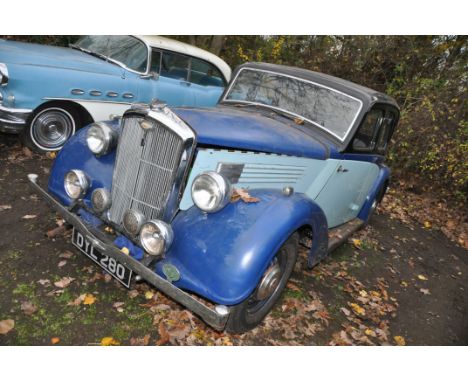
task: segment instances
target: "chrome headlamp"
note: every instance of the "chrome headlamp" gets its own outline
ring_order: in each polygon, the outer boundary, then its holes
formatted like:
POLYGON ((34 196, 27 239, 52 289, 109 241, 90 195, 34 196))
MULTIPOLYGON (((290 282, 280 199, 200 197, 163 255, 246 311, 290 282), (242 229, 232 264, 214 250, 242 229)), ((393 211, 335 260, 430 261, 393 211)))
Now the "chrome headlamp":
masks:
POLYGON ((107 124, 100 122, 96 123, 93 123, 88 130, 86 139, 88 147, 90 151, 97 155, 103 155, 109 153, 115 146, 117 142, 117 133, 110 127, 107 124))
POLYGON ((154 256, 161 255, 170 248, 173 240, 173 232, 171 226, 164 222, 159 220, 151 220, 144 224, 141 229, 140 234, 140 242, 145 251, 149 254, 154 256))
POLYGON ((123 225, 126 231, 132 235, 135 236, 137 235, 146 219, 144 215, 139 211, 135 209, 129 209, 124 213, 123 220, 123 225))
POLYGON ((80 170, 71 170, 65 175, 64 182, 64 187, 67 194, 71 199, 78 199, 86 194, 89 187, 89 182, 88 178, 84 172, 80 170))
POLYGON ((203 211, 212 213, 220 210, 225 207, 230 200, 232 192, 232 188, 230 182, 222 175, 213 171, 209 171, 198 175, 194 180, 192 185, 191 192, 193 202, 203 211))
POLYGON ((0 63, 0 85, 2 86, 6 86, 8 83, 9 78, 8 69, 5 63, 0 63))
POLYGON ((103 188, 98 188, 93 191, 91 196, 91 200, 92 206, 95 211, 99 213, 101 213, 110 208, 111 204, 111 195, 109 191, 107 189, 103 188))

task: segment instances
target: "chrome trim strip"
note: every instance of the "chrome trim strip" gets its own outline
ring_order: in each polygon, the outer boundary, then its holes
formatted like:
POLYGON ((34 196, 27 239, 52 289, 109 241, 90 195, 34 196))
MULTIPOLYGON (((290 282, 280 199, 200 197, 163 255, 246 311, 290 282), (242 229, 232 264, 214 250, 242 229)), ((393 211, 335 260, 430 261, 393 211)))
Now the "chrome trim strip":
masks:
POLYGON ((116 92, 110 91, 105 94, 109 97, 118 97, 118 93, 116 92))
POLYGON ((88 93, 92 96, 101 96, 102 94, 102 92, 97 90, 92 90, 88 93))
POLYGON ((131 102, 127 102, 111 101, 99 99, 94 100, 88 99, 65 98, 53 97, 44 97, 41 99, 46 100, 60 100, 77 102, 82 103, 86 102, 93 103, 99 102, 102 103, 123 104, 126 105, 131 105, 131 102))
POLYGON ((131 93, 123 93, 122 96, 122 98, 131 99, 135 98, 133 97, 135 96, 131 93))
POLYGON ((103 234, 96 230, 85 225, 80 218, 59 203, 41 187, 37 183, 38 175, 34 174, 29 174, 28 179, 33 189, 49 203, 66 221, 72 225, 106 255, 115 259, 139 275, 148 282, 171 298, 189 309, 199 316, 209 325, 218 330, 223 330, 229 317, 230 312, 229 308, 222 305, 215 306, 214 309, 205 304, 174 285, 157 274, 152 270, 130 256, 126 255, 114 245, 107 240, 103 234))
POLYGON ((258 105, 281 111, 309 122, 318 127, 322 129, 328 133, 336 137, 340 142, 344 142, 349 134, 357 119, 361 111, 363 106, 363 102, 359 99, 350 95, 328 86, 298 77, 290 75, 267 70, 254 68, 241 68, 237 73, 233 80, 231 80, 230 84, 223 97, 222 102, 233 103, 243 103, 247 104, 258 105), (346 96, 359 102, 360 106, 354 117, 343 138, 342 138, 330 130, 316 122, 304 117, 300 115, 284 109, 277 107, 261 103, 239 100, 230 100, 226 98, 234 84, 236 80, 239 75, 243 70, 247 70, 254 71, 264 72, 286 77, 292 78, 300 81, 310 83, 319 87, 327 89, 340 94, 346 96))
POLYGON ((2 112, 14 114, 25 114, 30 113, 34 110, 30 109, 26 109, 12 108, 8 108, 2 105, 0 105, 0 112, 2 112))

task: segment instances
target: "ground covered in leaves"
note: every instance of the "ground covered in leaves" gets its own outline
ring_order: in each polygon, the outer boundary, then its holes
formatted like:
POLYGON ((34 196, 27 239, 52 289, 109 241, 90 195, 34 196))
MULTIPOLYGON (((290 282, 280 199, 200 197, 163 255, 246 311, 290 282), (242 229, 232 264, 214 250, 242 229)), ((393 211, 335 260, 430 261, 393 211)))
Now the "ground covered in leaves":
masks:
POLYGON ((371 224, 312 270, 306 268, 306 252, 302 250, 296 267, 283 298, 261 326, 244 335, 231 335, 214 331, 185 309, 145 284, 137 284, 129 291, 102 273, 98 267, 70 244, 70 232, 59 228, 61 221, 29 188, 26 179, 27 173, 36 172, 45 181, 52 162, 49 156, 33 154, 19 145, 15 137, 0 135, 0 300, 0 345, 167 345, 354 345, 433 345, 468 344, 468 251, 463 248, 466 244, 466 217, 459 212, 451 212, 449 205, 409 193, 390 192, 371 224))

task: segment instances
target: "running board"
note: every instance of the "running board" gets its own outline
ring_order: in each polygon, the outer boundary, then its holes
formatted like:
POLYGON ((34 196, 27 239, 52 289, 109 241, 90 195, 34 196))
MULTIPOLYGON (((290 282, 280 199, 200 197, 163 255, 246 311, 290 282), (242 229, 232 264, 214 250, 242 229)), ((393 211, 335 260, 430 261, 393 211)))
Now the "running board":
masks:
POLYGON ((329 231, 328 252, 329 253, 333 251, 347 240, 353 233, 357 231, 365 225, 365 221, 358 218, 356 218, 342 225, 332 229, 329 231))

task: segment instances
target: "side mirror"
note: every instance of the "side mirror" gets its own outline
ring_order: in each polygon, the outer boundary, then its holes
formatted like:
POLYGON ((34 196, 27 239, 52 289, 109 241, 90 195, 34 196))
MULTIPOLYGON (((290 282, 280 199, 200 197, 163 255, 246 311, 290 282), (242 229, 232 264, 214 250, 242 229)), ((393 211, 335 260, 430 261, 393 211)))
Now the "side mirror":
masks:
POLYGON ((145 79, 149 79, 158 80, 159 78, 159 74, 155 72, 149 72, 148 74, 144 74, 140 75, 140 78, 145 79))

